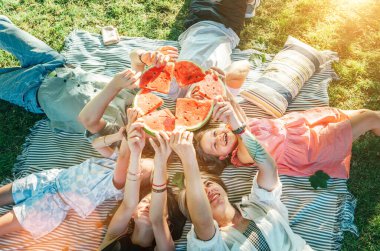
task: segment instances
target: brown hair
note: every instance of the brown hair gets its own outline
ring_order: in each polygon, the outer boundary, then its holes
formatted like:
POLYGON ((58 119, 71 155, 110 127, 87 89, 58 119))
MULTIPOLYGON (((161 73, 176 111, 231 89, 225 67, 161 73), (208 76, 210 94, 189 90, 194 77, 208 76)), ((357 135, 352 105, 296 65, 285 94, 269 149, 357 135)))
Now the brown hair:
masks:
POLYGON ((200 142, 206 132, 213 130, 215 130, 215 128, 209 128, 207 129, 203 129, 199 131, 194 134, 194 147, 196 151, 198 162, 199 160, 200 169, 220 175, 224 169, 230 162, 230 156, 223 160, 220 160, 219 157, 208 154, 205 153, 202 148, 200 142))
MULTIPOLYGON (((178 195, 178 202, 179 208, 184 216, 185 216, 189 219, 190 219, 190 215, 188 211, 187 203, 186 198, 186 188, 180 191, 178 195)), ((227 192, 228 192, 228 190, 222 179, 217 175, 215 174, 203 171, 201 171, 201 178, 207 180, 205 181, 210 181, 219 185, 227 192)))

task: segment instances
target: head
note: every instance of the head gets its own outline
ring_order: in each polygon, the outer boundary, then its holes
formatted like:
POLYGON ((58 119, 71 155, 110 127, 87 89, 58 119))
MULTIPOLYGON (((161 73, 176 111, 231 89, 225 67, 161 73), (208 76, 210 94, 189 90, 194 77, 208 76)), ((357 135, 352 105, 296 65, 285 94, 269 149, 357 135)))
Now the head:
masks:
MULTIPOLYGON (((154 236, 151 222, 150 221, 149 214, 151 197, 151 193, 150 193, 141 199, 133 215, 134 223, 134 229, 132 234, 131 239, 133 243, 142 247, 149 247, 154 245, 154 236)), ((167 207, 167 220, 169 227, 173 240, 176 240, 180 238, 182 234, 183 227, 185 223, 186 219, 183 215, 179 209, 178 204, 175 197, 170 188, 168 188, 167 207)))
POLYGON ((204 164, 219 163, 225 164, 224 162, 229 159, 232 152, 237 146, 237 137, 229 128, 223 125, 221 127, 202 130, 196 133, 194 137, 195 141, 195 148, 197 152, 197 155, 204 164))
MULTIPOLYGON (((213 217, 218 223, 221 227, 223 224, 223 220, 226 214, 226 211, 232 207, 228 199, 227 188, 224 183, 218 175, 208 173, 204 172, 201 172, 201 178, 203 183, 204 189, 208 198, 212 211, 213 217)), ((186 195, 186 188, 179 193, 179 206, 183 214, 190 219, 190 217, 187 206, 186 195)))

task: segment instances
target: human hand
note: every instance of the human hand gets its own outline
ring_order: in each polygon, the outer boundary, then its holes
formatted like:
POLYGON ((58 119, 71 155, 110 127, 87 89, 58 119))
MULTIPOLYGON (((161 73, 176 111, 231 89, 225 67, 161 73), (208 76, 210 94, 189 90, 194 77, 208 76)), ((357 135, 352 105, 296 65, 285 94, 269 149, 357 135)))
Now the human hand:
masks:
POLYGON ((160 47, 156 50, 158 51, 165 55, 168 55, 170 58, 169 62, 174 62, 178 59, 179 53, 177 48, 173 46, 163 46, 161 47, 160 47))
POLYGON ((155 166, 166 166, 165 164, 167 161, 172 151, 172 150, 169 145, 169 140, 170 138, 167 132, 163 131, 161 131, 156 134, 156 138, 159 143, 159 145, 155 142, 153 138, 149 138, 150 143, 155 151, 155 155, 154 160, 158 165, 155 164, 155 166))
POLYGON ((220 78, 221 78, 222 81, 225 82, 226 75, 225 72, 221 69, 215 66, 211 67, 209 70, 215 77, 220 78))
POLYGON ((127 69, 123 71, 116 74, 115 75, 109 84, 119 89, 124 89, 122 88, 130 89, 134 89, 138 87, 136 83, 136 81, 140 78, 141 74, 141 72, 136 73, 135 71, 130 69, 127 69))
POLYGON ((174 131, 173 131, 170 136, 169 143, 170 146, 177 154, 181 159, 195 157, 195 151, 193 143, 193 133, 185 130, 185 128, 179 128, 174 131))
POLYGON ((128 131, 130 127, 137 119, 139 115, 138 109, 134 108, 128 108, 127 111, 127 125, 125 126, 126 130, 127 131, 128 131))
POLYGON ((220 121, 231 126, 232 130, 234 130, 242 126, 242 122, 239 119, 233 107, 230 102, 226 101, 221 97, 217 97, 215 98, 214 99, 214 108, 212 116, 214 122, 215 121, 220 121))
POLYGON ((170 56, 169 55, 165 55, 162 53, 158 51, 145 51, 147 52, 143 52, 140 57, 141 62, 147 65, 148 66, 154 65, 157 67, 162 67, 166 65, 170 60, 170 56))
POLYGON ((145 145, 146 134, 145 133, 143 129, 144 125, 144 123, 138 120, 131 124, 127 134, 128 136, 128 145, 131 152, 132 153, 141 153, 145 145))

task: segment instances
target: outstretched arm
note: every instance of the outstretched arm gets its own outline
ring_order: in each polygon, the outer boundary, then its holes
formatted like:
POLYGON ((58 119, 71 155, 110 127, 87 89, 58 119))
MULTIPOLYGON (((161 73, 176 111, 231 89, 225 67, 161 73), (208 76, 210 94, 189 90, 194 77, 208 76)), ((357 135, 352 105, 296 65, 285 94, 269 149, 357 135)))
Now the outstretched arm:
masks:
POLYGON ((193 133, 181 129, 172 133, 170 140, 170 145, 180 158, 182 162, 184 170, 186 186, 186 199, 188 210, 198 238, 202 240, 210 240, 214 235, 216 230, 214 226, 211 208, 203 184, 193 144, 193 133))
POLYGON ((178 50, 176 47, 170 46, 162 46, 164 47, 160 47, 155 51, 146 51, 142 49, 136 49, 131 52, 130 55, 132 70, 133 68, 136 72, 140 72, 144 71, 145 67, 145 66, 149 66, 154 65, 157 67, 164 66, 168 61, 172 62, 177 60, 179 53, 178 55, 178 50))
POLYGON ((230 102, 219 101, 215 100, 214 104, 213 119, 218 120, 230 125, 231 129, 236 133, 239 134, 240 140, 242 140, 244 147, 239 148, 239 151, 247 153, 252 160, 256 162, 259 169, 257 180, 259 186, 269 191, 273 190, 277 186, 278 182, 278 177, 277 166, 271 155, 267 152, 257 140, 255 136, 248 130, 245 130, 245 124, 240 120, 238 114, 237 116, 238 111, 236 111, 230 102))
POLYGON ((121 166, 123 168, 128 168, 128 172, 126 178, 124 192, 124 198, 112 219, 109 226, 105 237, 102 246, 109 244, 111 241, 116 239, 127 231, 128 225, 134 211, 139 201, 140 176, 141 172, 140 163, 142 150, 145 144, 145 135, 142 129, 142 124, 138 122, 134 122, 130 127, 128 131, 128 141, 123 137, 120 153, 128 146, 130 150, 129 165, 128 165, 126 156, 119 155, 117 162, 117 166, 121 166))
POLYGON ((133 70, 128 69, 116 74, 109 84, 97 95, 87 103, 78 116, 78 120, 82 123, 84 127, 92 133, 96 133, 103 129, 106 125, 106 121, 102 117, 106 109, 110 103, 120 91, 124 88, 129 89, 133 89, 137 87, 135 83, 139 78, 141 74, 139 73, 135 74, 133 70))
POLYGON ((125 127, 121 127, 117 133, 107 135, 96 138, 92 143, 92 146, 104 157, 109 157, 113 154, 115 150, 111 147, 109 146, 114 143, 122 140, 125 131, 125 127))
POLYGON ((175 250, 174 242, 171 236, 170 230, 167 221, 168 212, 167 207, 167 189, 166 185, 167 179, 167 160, 170 155, 171 151, 169 144, 169 137, 165 132, 161 132, 156 135, 159 145, 150 137, 150 142, 152 146, 155 151, 154 166, 154 174, 152 187, 152 191, 150 213, 150 218, 152 225, 156 243, 156 248, 158 251, 175 250))

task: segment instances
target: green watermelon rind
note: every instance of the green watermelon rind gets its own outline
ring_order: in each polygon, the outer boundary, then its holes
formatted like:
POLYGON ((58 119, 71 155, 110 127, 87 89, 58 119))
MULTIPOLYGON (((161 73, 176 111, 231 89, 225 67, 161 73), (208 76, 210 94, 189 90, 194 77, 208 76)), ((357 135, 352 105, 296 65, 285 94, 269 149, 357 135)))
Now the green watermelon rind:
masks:
POLYGON ((213 104, 211 104, 211 107, 209 112, 203 121, 195 125, 190 127, 186 127, 186 130, 189 131, 196 131, 203 127, 204 125, 208 123, 208 122, 211 118, 213 112, 213 108, 214 108, 213 104))
POLYGON ((156 134, 160 131, 154 130, 149 127, 144 123, 144 125, 143 130, 148 134, 154 137, 156 137, 156 134))
MULTIPOLYGON (((191 85, 191 86, 187 92, 186 96, 187 98, 191 98, 191 94, 193 90, 197 85, 199 83, 202 81, 204 80, 202 80, 198 82, 191 85)), ((225 83, 218 77, 219 84, 220 83, 223 87, 223 94, 221 95, 226 96, 227 94, 227 89, 226 89, 227 87, 225 83)))

